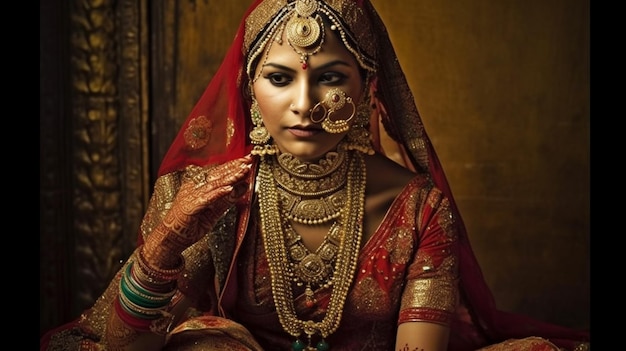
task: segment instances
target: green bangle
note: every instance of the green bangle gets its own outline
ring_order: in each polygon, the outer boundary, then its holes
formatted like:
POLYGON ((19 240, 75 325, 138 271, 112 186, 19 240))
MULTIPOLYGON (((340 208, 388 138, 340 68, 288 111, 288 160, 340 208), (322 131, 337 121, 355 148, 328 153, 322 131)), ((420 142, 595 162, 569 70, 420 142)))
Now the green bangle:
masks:
POLYGON ((126 285, 124 278, 120 282, 120 294, 123 294, 129 301, 138 306, 148 308, 160 308, 164 307, 168 305, 171 299, 170 298, 158 300, 152 300, 133 291, 130 287, 126 285))

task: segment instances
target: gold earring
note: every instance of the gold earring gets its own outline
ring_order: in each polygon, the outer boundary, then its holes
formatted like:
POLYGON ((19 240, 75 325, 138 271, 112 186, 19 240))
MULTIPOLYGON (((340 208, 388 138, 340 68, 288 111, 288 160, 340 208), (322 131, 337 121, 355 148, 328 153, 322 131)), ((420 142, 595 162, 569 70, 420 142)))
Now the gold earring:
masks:
POLYGON ((254 127, 249 134, 252 143, 256 145, 261 145, 266 143, 270 140, 270 135, 266 128, 264 127, 259 107, 257 101, 254 99, 250 108, 251 119, 254 125, 254 127))
POLYGON ((251 151, 251 154, 263 156, 269 154, 276 154, 277 150, 275 145, 269 145, 265 144, 270 140, 270 135, 268 131, 263 124, 262 116, 257 102, 254 97, 250 109, 251 119, 254 125, 252 130, 249 134, 251 142, 255 145, 251 151))
POLYGON ((370 105, 366 102, 363 102, 358 105, 356 120, 350 129, 346 137, 347 145, 347 149, 360 151, 365 154, 372 155, 375 153, 368 128, 371 111, 370 105))

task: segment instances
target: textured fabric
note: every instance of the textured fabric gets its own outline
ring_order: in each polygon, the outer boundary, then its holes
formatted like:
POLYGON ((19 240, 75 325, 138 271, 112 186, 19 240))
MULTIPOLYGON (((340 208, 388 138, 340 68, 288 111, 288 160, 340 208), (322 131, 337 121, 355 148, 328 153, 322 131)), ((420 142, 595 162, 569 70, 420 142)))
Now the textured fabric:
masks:
POLYGON ((241 325, 229 319, 208 315, 202 315, 190 319, 180 324, 171 332, 167 344, 163 349, 173 351, 179 350, 192 351, 221 351, 225 350, 236 351, 261 351, 263 350, 254 339, 250 333, 241 325))
MULTIPOLYGON (((451 302, 421 297, 421 286, 437 280, 442 286, 458 278, 455 252, 461 247, 447 199, 422 176, 417 176, 400 194, 376 232, 363 247, 359 257, 355 287, 348 297, 341 327, 328 340, 335 350, 353 350, 355 342, 367 340, 363 350, 393 350, 396 324, 408 320, 427 320, 449 324, 452 328, 449 350, 473 350, 490 345, 485 351, 508 350, 552 350, 553 343, 539 338, 525 338, 521 341, 511 340, 514 334, 490 337, 479 316, 464 297, 470 284, 460 284, 460 304, 451 312, 449 307, 451 302), (406 278, 406 286, 416 286, 401 293, 401 287, 406 278), (442 241, 447 249, 440 251, 442 241)), ((262 350, 286 350, 294 339, 283 332, 275 312, 268 282, 269 276, 264 250, 257 231, 256 206, 251 194, 226 215, 211 234, 184 252, 187 268, 178 286, 194 303, 180 324, 173 329, 165 349, 194 350, 198 346, 230 347, 234 350, 255 350, 258 342, 262 350), (251 332, 247 332, 237 323, 229 324, 220 318, 215 318, 219 296, 221 316, 234 318, 251 332), (240 235, 232 236, 241 223, 248 223, 240 235), (215 272, 220 272, 217 287, 211 278, 215 272), (233 257, 240 257, 235 265, 233 257)), ((117 295, 119 274, 97 303, 75 322, 62 327, 52 335, 51 350, 107 350, 102 337, 110 305, 117 295)), ((152 228, 168 208, 182 173, 176 172, 159 178, 142 229, 152 228)), ((542 324, 522 316, 493 311, 507 317, 511 323, 519 321, 517 337, 533 335, 549 336, 542 324)), ((316 309, 307 310, 301 293, 296 299, 297 309, 309 316, 320 316, 330 297, 326 288, 316 291, 316 309)), ((585 340, 585 334, 545 324, 571 340, 555 340, 565 350, 574 350, 579 340, 585 340)))
POLYGON ((559 351, 559 348, 555 345, 547 340, 541 338, 535 337, 527 337, 529 338, 517 339, 510 339, 500 343, 483 348, 482 348, 477 351, 559 351))
MULTIPOLYGON (((401 193, 376 232, 363 247, 359 256, 354 286, 348 296, 339 329, 326 340, 333 350, 393 350, 395 343, 395 331, 397 323, 409 320, 424 320, 450 324, 455 310, 457 293, 456 235, 447 203, 438 190, 433 188, 424 177, 418 176, 401 193), (431 285, 434 281, 438 287, 446 286, 448 293, 442 288, 436 298, 432 296, 425 297, 422 284, 431 285), (399 320, 401 310, 406 318, 399 320), (409 289, 402 288, 409 281, 409 289)), ((278 319, 269 284, 270 277, 265 254, 255 222, 251 220, 249 236, 244 240, 239 267, 239 290, 234 315, 251 331, 266 350, 287 350, 295 339, 284 333, 278 319)), ((315 291, 316 306, 307 308, 303 287, 295 297, 296 309, 301 318, 317 320, 322 318, 330 300, 330 288, 321 288, 315 291)), ((431 289, 427 289, 428 296, 436 292, 431 289)))

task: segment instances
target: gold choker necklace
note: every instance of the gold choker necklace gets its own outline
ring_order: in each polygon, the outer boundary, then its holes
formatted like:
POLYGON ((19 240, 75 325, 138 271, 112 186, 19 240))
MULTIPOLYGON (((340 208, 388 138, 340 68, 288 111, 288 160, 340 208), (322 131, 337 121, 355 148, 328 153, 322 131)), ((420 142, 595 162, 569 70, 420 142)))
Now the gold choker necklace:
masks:
POLYGON ((347 151, 341 147, 339 152, 329 152, 323 159, 316 163, 302 162, 289 153, 280 154, 277 158, 278 166, 273 167, 273 175, 277 182, 280 194, 280 202, 283 213, 288 219, 304 224, 322 224, 339 217, 341 209, 345 206, 346 196, 345 187, 348 169, 346 159, 347 151))
POLYGON ((301 278, 317 282, 327 280, 333 283, 328 308, 321 321, 299 319, 295 308, 292 282, 290 278, 294 276, 294 268, 304 260, 297 261, 295 267, 290 264, 293 257, 289 251, 295 245, 285 241, 295 234, 287 226, 288 220, 283 216, 279 207, 280 202, 278 189, 274 171, 278 166, 274 157, 264 157, 259 167, 258 181, 260 192, 259 200, 261 223, 261 230, 272 282, 272 293, 280 323, 285 331, 296 338, 294 345, 301 349, 307 347, 300 339, 304 334, 308 339, 308 349, 315 349, 311 345, 312 335, 320 335, 322 339, 317 349, 327 349, 326 338, 337 330, 340 324, 343 308, 355 273, 362 235, 366 174, 363 156, 357 152, 351 152, 347 163, 346 202, 339 215, 336 232, 330 233, 329 236, 339 239, 332 272, 324 279, 322 274, 313 274, 308 277, 302 272, 301 278))
POLYGON ((277 160, 282 169, 283 169, 290 174, 300 178, 317 179, 324 177, 336 170, 343 164, 347 155, 346 147, 340 146, 338 151, 332 151, 327 153, 324 158, 320 159, 317 163, 305 162, 298 159, 290 153, 281 153, 277 158, 277 160))

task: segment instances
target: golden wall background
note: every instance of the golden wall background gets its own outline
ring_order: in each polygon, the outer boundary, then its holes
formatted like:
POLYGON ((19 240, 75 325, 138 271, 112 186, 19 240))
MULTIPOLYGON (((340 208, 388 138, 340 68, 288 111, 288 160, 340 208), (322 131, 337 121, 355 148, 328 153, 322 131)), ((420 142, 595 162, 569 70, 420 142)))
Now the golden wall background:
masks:
POLYGON ((426 127, 436 147, 458 202, 477 256, 500 307, 571 325, 586 326, 589 322, 590 227, 589 100, 589 2, 584 0, 513 1, 467 0, 453 1, 396 1, 372 0, 385 20, 414 93, 426 127))
MULTIPOLYGON (((483 272, 501 308, 576 327, 589 327, 590 284, 589 85, 589 0, 507 1, 480 0, 432 1, 372 0, 386 23, 414 93, 423 120, 449 178, 483 272)), ((76 317, 96 298, 132 247, 159 162, 179 127, 219 64, 249 1, 170 0, 74 0, 60 4, 40 3, 40 332, 76 317)))
POLYGON ((588 326, 590 293, 590 143, 589 68, 589 0, 512 0, 404 1, 372 0, 385 21, 414 93, 427 130, 438 152, 465 221, 476 254, 500 307, 575 326, 588 326))

